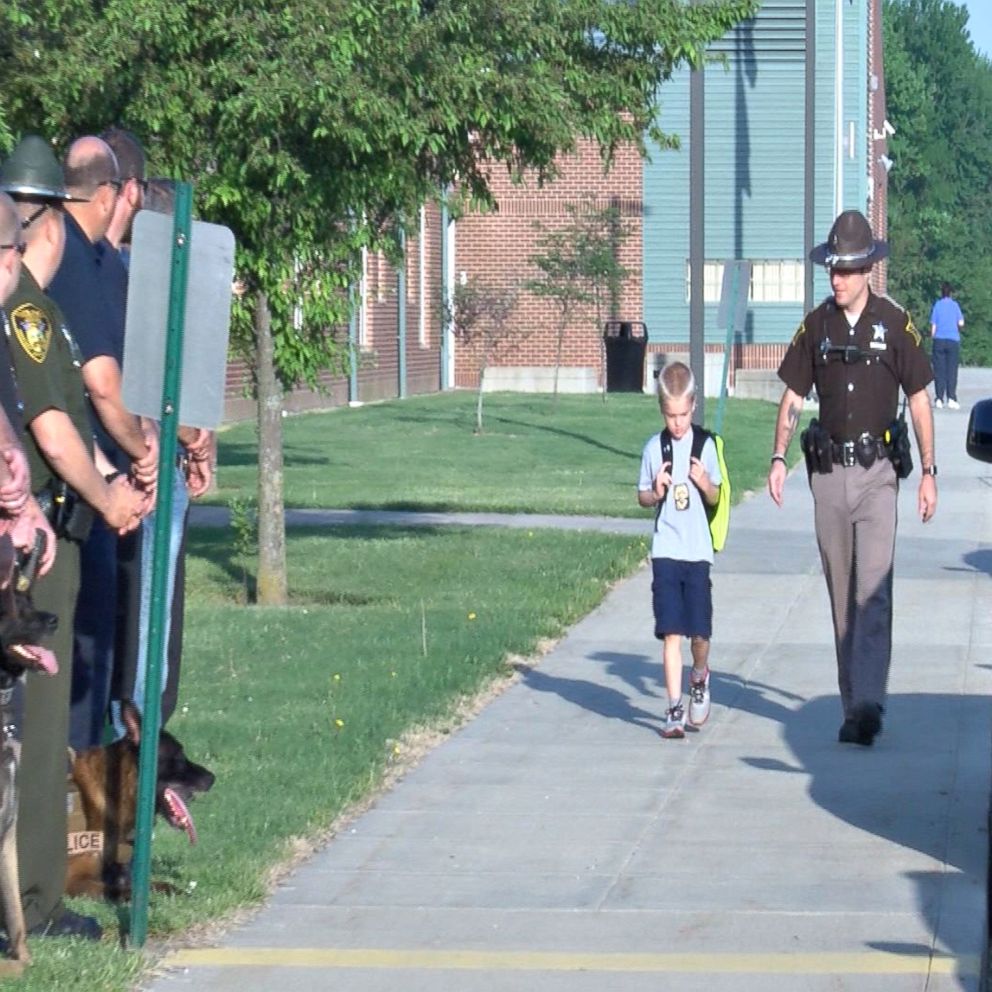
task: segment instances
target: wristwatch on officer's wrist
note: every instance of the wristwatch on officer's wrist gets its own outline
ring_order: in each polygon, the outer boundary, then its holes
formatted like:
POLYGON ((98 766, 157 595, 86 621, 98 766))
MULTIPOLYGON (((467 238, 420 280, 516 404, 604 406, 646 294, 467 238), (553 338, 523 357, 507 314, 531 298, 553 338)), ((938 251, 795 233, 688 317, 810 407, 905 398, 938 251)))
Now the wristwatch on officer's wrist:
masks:
POLYGON ((922 471, 923 475, 927 475, 932 477, 936 477, 938 473, 937 468, 935 464, 930 464, 932 465, 922 467, 922 471))

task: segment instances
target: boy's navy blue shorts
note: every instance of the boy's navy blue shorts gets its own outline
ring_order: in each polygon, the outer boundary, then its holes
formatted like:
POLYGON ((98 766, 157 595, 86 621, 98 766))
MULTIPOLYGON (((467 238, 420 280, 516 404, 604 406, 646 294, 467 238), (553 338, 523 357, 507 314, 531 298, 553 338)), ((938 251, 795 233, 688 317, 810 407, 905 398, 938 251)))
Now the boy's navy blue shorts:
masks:
POLYGON ((652 560, 653 576, 652 588, 656 638, 662 639, 669 634, 679 634, 690 637, 712 638, 712 589, 710 575, 710 563, 705 561, 686 561, 656 558, 652 560))

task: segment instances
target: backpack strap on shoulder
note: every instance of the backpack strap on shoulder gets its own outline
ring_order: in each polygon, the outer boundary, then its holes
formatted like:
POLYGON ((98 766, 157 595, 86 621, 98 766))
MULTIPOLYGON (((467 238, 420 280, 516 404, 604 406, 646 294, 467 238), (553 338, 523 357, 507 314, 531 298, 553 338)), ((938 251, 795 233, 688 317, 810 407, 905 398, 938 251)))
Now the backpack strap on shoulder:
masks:
POLYGON ((659 441, 661 453, 662 463, 671 462, 673 455, 673 450, 672 445, 673 441, 672 436, 668 429, 664 428, 659 435, 659 441))
POLYGON ((702 427, 694 424, 692 428, 693 432, 693 440, 691 454, 693 458, 700 458, 704 447, 707 440, 713 437, 713 433, 702 427))
MULTIPOLYGON (((671 464, 673 459, 672 437, 666 426, 660 433, 658 437, 659 441, 661 456, 661 465, 663 466, 666 462, 671 464)), ((668 490, 666 489, 665 494, 656 505, 656 512, 655 517, 656 523, 666 499, 667 501, 668 490)))

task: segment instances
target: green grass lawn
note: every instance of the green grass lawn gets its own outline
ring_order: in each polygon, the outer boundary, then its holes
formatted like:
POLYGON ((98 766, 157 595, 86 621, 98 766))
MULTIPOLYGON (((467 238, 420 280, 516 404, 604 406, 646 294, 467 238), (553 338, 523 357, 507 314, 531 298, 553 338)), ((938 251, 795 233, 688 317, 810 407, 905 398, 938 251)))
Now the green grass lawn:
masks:
MULTIPOLYGON (((325 832, 335 817, 373 792, 386 774, 416 758, 420 748, 410 729, 427 727, 443 733, 457 724, 456 708, 492 680, 511 673, 508 657, 529 655, 592 609, 614 581, 630 573, 647 551, 646 541, 592 533, 446 528, 337 528, 327 531, 292 530, 288 541, 293 605, 286 609, 245 608, 236 604, 241 591, 240 564, 231 556, 231 531, 195 530, 191 536, 186 650, 179 711, 170 725, 192 756, 218 775, 213 791, 192 804, 200 841, 195 848, 158 820, 153 847, 152 879, 171 881, 183 894, 173 897, 152 893, 149 932, 151 944, 199 925, 209 925, 265 898, 274 869, 325 832)), ((74 908, 97 913, 109 934, 99 947, 64 941, 30 941, 36 964, 12 988, 43 992, 114 992, 132 987, 145 958, 116 947, 118 924, 113 907, 77 899, 74 908)))
MULTIPOLYGON (((285 498, 287 507, 308 507, 527 512, 629 516, 643 515, 635 497, 642 447, 662 426, 657 399, 639 394, 614 394, 604 403, 600 395, 560 396, 556 407, 550 395, 494 394, 485 397, 484 434, 474 435, 475 394, 456 392, 285 419, 285 498)), ((765 486, 777 407, 761 400, 728 400, 723 427, 730 475, 737 494, 765 486)), ((255 499, 258 482, 255 428, 248 423, 221 434, 219 488, 211 500, 255 499)), ((716 400, 707 401, 707 414, 716 414, 716 400)), ((798 443, 791 453, 798 458, 798 443)))

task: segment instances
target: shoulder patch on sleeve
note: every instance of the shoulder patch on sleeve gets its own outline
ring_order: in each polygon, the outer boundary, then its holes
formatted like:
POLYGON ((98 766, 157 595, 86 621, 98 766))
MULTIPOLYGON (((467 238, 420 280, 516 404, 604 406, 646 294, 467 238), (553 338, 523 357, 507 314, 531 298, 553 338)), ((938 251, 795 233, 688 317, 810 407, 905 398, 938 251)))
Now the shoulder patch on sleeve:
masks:
POLYGON ((913 338, 914 343, 917 347, 922 346, 922 336, 916 327, 909 312, 897 301, 887 294, 879 295, 879 298, 899 310, 900 315, 905 317, 905 323, 902 329, 913 338))
POLYGON ((16 339, 23 350, 33 361, 40 364, 44 362, 49 350, 52 334, 51 322, 46 312, 32 303, 23 303, 12 310, 10 316, 16 339))
POLYGON ((906 315, 906 320, 905 331, 912 336, 915 344, 919 348, 922 344, 922 337, 914 324, 911 316, 907 310, 906 315))
POLYGON ((806 331, 805 319, 800 325, 796 331, 792 339, 792 344, 796 344, 800 338, 806 331))

